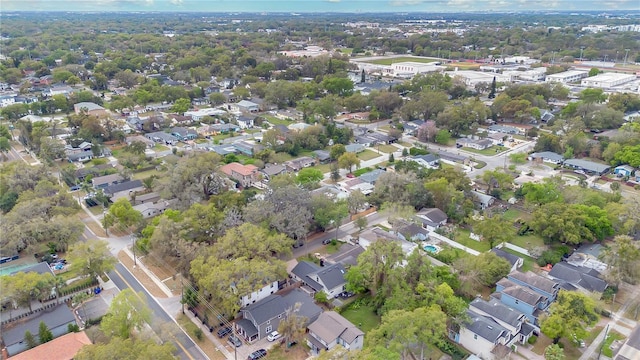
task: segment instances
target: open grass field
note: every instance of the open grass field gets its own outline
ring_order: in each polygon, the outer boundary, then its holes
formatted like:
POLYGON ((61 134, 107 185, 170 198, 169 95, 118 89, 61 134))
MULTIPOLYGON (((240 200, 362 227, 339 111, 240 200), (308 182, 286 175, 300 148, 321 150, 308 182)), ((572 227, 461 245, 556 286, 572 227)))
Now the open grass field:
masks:
POLYGON ((509 242, 513 244, 524 248, 533 247, 546 247, 543 240, 539 235, 533 234, 530 234, 522 236, 516 236, 509 242))
POLYGON ((455 62, 453 63, 449 63, 447 69, 448 71, 450 67, 453 71, 456 67, 460 70, 478 70, 481 65, 482 64, 463 62, 455 62))
POLYGON ((357 156, 360 160, 365 161, 377 158, 377 157, 381 156, 381 155, 371 150, 367 149, 366 150, 357 154, 357 156))
POLYGON ((267 119, 272 125, 283 125, 287 126, 293 123, 293 121, 288 120, 279 118, 271 115, 263 115, 263 117, 267 119))
POLYGON ((365 62, 374 64, 383 65, 390 65, 394 63, 405 62, 431 63, 439 60, 431 58, 411 57, 396 57, 394 58, 390 58, 376 59, 365 62))
POLYGON ((497 154, 504 152, 508 150, 509 149, 505 147, 495 146, 495 145, 485 149, 481 150, 477 150, 472 148, 465 147, 464 150, 470 152, 480 154, 482 155, 489 156, 497 154))
POLYGON ((476 250, 480 252, 485 252, 490 250, 490 246, 489 242, 485 241, 477 241, 470 238, 470 231, 465 229, 458 229, 457 228, 455 238, 451 239, 469 248, 476 250))
POLYGON ((357 301, 347 306, 347 308, 340 314, 359 328, 361 330, 366 333, 379 325, 381 320, 379 316, 375 313, 375 309, 371 306, 363 304, 357 301))
POLYGON ((392 145, 380 145, 375 148, 381 152, 388 153, 392 153, 401 150, 392 145))

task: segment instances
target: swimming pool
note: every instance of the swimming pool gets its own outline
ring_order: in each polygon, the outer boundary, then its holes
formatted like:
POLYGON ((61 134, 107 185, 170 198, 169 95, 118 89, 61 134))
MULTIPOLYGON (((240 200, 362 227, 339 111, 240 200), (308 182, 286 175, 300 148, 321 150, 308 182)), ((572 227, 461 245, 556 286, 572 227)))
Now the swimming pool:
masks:
POLYGON ((434 254, 438 253, 441 249, 438 246, 429 244, 423 247, 424 250, 430 253, 434 254))

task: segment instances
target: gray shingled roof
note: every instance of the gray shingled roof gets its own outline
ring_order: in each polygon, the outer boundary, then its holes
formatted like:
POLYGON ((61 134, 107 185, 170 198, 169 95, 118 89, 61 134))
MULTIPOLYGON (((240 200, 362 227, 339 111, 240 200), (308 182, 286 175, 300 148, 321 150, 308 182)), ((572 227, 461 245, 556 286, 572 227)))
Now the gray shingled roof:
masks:
POLYGON ((283 296, 277 295, 270 295, 264 299, 248 306, 243 310, 250 313, 257 324, 261 324, 283 313, 289 308, 293 308, 299 302, 301 305, 296 315, 306 317, 310 321, 314 321, 322 311, 306 293, 299 289, 295 289, 283 296))
POLYGON ((590 161, 581 159, 568 159, 563 164, 571 166, 575 168, 580 168, 584 170, 599 173, 603 173, 609 170, 610 166, 606 164, 603 164, 590 161))
POLYGON ((533 153, 529 156, 534 159, 536 158, 549 159, 555 161, 563 161, 564 157, 561 155, 554 152, 547 151, 543 151, 545 152, 533 153))
POLYGON ((470 331, 487 340, 494 343, 501 337, 505 337, 509 335, 509 331, 494 320, 489 317, 483 316, 474 312, 470 310, 467 310, 467 314, 471 320, 465 327, 470 331))
POLYGON ((524 302, 530 305, 535 306, 545 297, 529 289, 522 286, 517 285, 515 286, 509 287, 502 290, 502 293, 524 302))
POLYGON ((558 284, 556 282, 541 276, 530 271, 523 273, 519 271, 514 271, 507 276, 520 281, 531 286, 544 291, 548 293, 554 293, 555 289, 556 289, 558 284))
POLYGON ((346 272, 345 268, 339 263, 323 268, 317 272, 317 275, 320 279, 327 289, 332 289, 340 285, 345 283, 344 276, 346 272))
POLYGON ((496 255, 507 260, 511 265, 512 266, 516 264, 521 258, 517 256, 500 249, 496 248, 492 248, 494 249, 491 249, 491 252, 495 253, 496 255))
POLYGON ((137 188, 143 186, 141 180, 132 180, 134 181, 129 181, 117 184, 111 185, 107 187, 103 190, 105 194, 114 194, 123 191, 125 191, 137 188))
POLYGON ((489 301, 485 301, 481 298, 477 298, 470 303, 470 308, 475 308, 487 314, 492 317, 510 325, 516 327, 520 322, 521 317, 525 315, 515 310, 503 304, 499 301, 493 298, 492 297, 489 301))
POLYGON ((603 292, 607 287, 607 283, 595 276, 591 275, 589 269, 583 269, 564 262, 560 262, 555 265, 549 273, 549 275, 560 280, 566 281, 572 285, 577 286, 589 291, 603 292))
POLYGON ((45 310, 36 316, 28 318, 28 321, 13 324, 9 327, 3 329, 2 334, 2 339, 6 347, 17 343, 23 341, 25 332, 28 331, 37 336, 40 322, 44 322, 50 330, 70 322, 75 321, 75 317, 69 308, 65 305, 60 305, 49 311, 45 310))
POLYGON ((339 314, 333 311, 328 311, 321 314, 316 321, 315 321, 308 326, 309 331, 314 333, 327 343, 331 343, 339 337, 349 344, 353 342, 358 336, 362 336, 365 334, 353 324, 339 314))
POLYGON ((437 208, 422 208, 416 215, 420 217, 425 218, 433 222, 438 223, 445 221, 449 218, 448 217, 445 212, 437 208))
POLYGON ((41 262, 33 265, 11 273, 11 275, 21 272, 27 273, 31 272, 35 272, 39 274, 49 274, 54 275, 54 274, 49 265, 45 262, 41 262))

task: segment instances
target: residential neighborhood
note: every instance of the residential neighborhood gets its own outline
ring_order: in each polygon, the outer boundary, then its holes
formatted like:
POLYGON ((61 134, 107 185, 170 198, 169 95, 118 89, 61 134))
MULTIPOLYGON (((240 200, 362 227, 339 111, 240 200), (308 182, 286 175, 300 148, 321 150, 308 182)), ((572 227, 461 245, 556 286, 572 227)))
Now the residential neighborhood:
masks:
MULTIPOLYGON (((67 12, 25 11, 12 0, 3 12, 0 55, 0 340, 3 359, 91 359, 124 358, 191 359, 485 359, 635 359, 638 353, 640 290, 640 96, 638 11, 572 13, 572 9, 528 9, 526 22, 516 13, 497 11, 480 16, 462 7, 447 15, 390 11, 378 13, 309 11, 244 9, 238 12, 198 12, 185 2, 169 2, 187 12, 168 11, 155 3, 122 3, 123 11, 95 10, 91 4, 67 12)), ((323 6, 345 7, 345 2, 324 2, 323 6)))

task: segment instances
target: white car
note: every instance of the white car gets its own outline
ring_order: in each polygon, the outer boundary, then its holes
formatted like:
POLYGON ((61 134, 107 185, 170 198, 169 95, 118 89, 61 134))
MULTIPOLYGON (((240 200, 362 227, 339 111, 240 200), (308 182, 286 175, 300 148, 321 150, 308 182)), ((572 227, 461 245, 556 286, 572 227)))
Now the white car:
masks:
POLYGON ((281 338, 281 333, 280 335, 278 331, 274 331, 267 336, 267 340, 270 342, 272 342, 280 338, 281 338))

